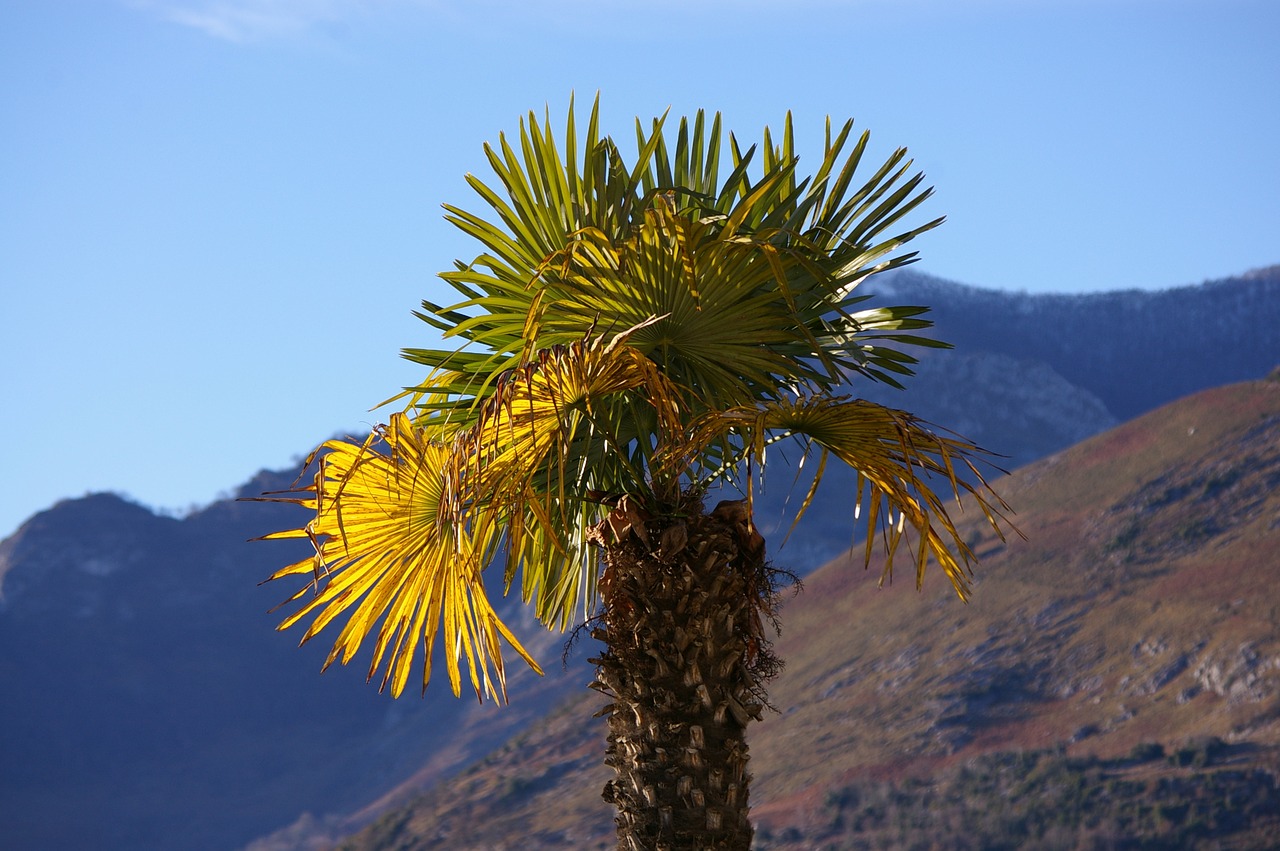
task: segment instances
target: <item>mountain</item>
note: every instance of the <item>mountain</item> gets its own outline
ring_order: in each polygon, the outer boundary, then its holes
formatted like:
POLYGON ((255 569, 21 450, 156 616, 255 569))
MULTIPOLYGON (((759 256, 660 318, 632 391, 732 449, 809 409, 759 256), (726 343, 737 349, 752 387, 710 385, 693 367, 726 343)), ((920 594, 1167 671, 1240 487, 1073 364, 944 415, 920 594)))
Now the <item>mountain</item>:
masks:
MULTIPOLYGON (((232 849, 264 836, 258 847, 301 847, 315 837, 342 835, 473 765, 567 699, 581 701, 591 674, 585 649, 575 649, 561 666, 565 637, 539 630, 516 599, 503 600, 500 611, 548 670, 541 680, 513 667, 512 706, 500 708, 450 698, 437 681, 430 699, 391 701, 363 682, 362 662, 318 676, 327 645, 296 647, 300 634, 276 635, 278 616, 266 613, 291 590, 257 585, 277 567, 307 554, 298 542, 246 543, 248 539, 299 523, 289 506, 222 500, 181 519, 160 516, 117 495, 99 494, 63 502, 34 516, 0 545, 0 818, 6 848, 232 849)), ((1001 294, 901 272, 884 287, 894 303, 936 303, 940 337, 960 344, 955 351, 930 353, 906 392, 854 384, 848 388, 960 431, 1007 457, 993 459, 1010 470, 1114 426, 1127 409, 1109 390, 1115 375, 1142 375, 1142 393, 1156 387, 1162 403, 1184 393, 1188 377, 1216 384, 1263 376, 1275 360, 1274 329, 1280 325, 1280 280, 1275 269, 1177 291, 1185 312, 1151 308, 1167 296, 1141 292, 1068 297, 1001 294), (1117 315, 1151 317, 1144 339, 1158 354, 1104 339, 1112 325, 1083 319, 1113 303, 1117 315), (1128 360, 1106 369, 1076 370, 1053 355, 1055 348, 1079 350, 1082 362, 1109 345, 1128 360), (1163 343, 1195 335, 1205 361, 1190 371, 1163 343), (1039 349, 998 330, 1027 315, 1038 321, 1039 349), (987 322, 988 337, 965 341, 966 322, 987 322)), ((758 515, 777 563, 803 575, 844 551, 849 543, 848 477, 833 466, 813 507, 786 543, 789 473, 782 468, 760 500, 758 515)), ((287 486, 298 471, 263 472, 237 491, 247 497, 287 486)), ((566 712, 564 724, 581 724, 581 715, 566 712)))
POLYGON ((1279 265, 1258 269, 1237 277, 1155 291, 1125 290, 1084 294, 1020 294, 970 287, 904 270, 870 287, 887 302, 929 305, 936 324, 935 335, 969 356, 986 352, 1043 363, 1069 383, 1094 394, 1119 421, 1127 420, 1167 402, 1208 387, 1265 375, 1280 359, 1280 273, 1279 265))
MULTIPOLYGON (((928 305, 935 327, 928 333, 955 346, 950 350, 923 350, 921 362, 903 390, 864 381, 851 381, 847 393, 908 411, 965 436, 999 455, 990 460, 1001 469, 1013 470, 1166 403, 1206 388, 1264 376, 1280 362, 1280 267, 1276 265, 1218 281, 1157 291, 1133 290, 1075 295, 1012 293, 963 285, 901 269, 867 284, 877 303, 928 305)), ((849 507, 839 495, 849 490, 853 477, 833 464, 813 510, 778 556, 800 571, 834 557, 848 545, 849 507)), ((773 501, 757 514, 767 540, 780 541, 791 521, 773 506, 782 504, 792 477, 784 472, 774 481, 773 501)))
MULTIPOLYGON (((470 762, 540 715, 564 694, 556 665, 545 679, 517 673, 520 704, 503 710, 471 700, 391 701, 363 682, 359 668, 318 675, 325 647, 295 648, 299 636, 281 637, 268 610, 288 594, 284 588, 256 586, 287 558, 305 556, 305 548, 246 541, 298 522, 290 507, 222 501, 183 520, 160 517, 113 494, 66 501, 34 517, 0 547, 0 813, 4 848, 224 849, 237 847, 293 821, 303 811, 327 813, 350 801, 352 788, 370 798, 416 774, 430 781, 470 762)), ((286 486, 291 478, 265 473, 241 488, 245 496, 286 486)), ((534 632, 543 659, 555 658, 560 641, 534 632)))
MULTIPOLYGON (((814 572, 782 613, 783 632, 777 647, 788 666, 769 691, 777 713, 750 731, 760 849, 855 848, 1271 848, 1280 818, 1280 551, 1280 381, 1234 384, 1192 396, 1019 470, 997 484, 1017 509, 1023 537, 1000 541, 972 515, 959 526, 983 558, 972 601, 963 604, 936 575, 918 595, 909 579, 877 588, 878 570, 842 558, 814 572)), ((347 850, 612 848, 612 809, 599 798, 610 772, 599 762, 604 725, 583 723, 592 707, 579 697, 454 778, 381 818, 339 846, 347 850)))

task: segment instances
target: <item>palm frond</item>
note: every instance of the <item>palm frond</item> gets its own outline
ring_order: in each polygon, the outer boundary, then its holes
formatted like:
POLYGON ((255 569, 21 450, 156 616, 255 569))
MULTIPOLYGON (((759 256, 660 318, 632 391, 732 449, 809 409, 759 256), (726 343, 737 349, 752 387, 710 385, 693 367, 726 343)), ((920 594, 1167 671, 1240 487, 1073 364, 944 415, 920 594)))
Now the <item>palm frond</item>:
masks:
POLYGON ((458 437, 454 459, 456 476, 468 484, 457 506, 463 511, 492 505, 507 521, 507 583, 522 569, 524 598, 537 597, 537 614, 548 624, 565 628, 573 612, 588 612, 594 603, 595 552, 587 545, 587 530, 599 519, 600 505, 589 500, 588 492, 611 490, 637 492, 651 489, 649 451, 628 428, 634 421, 630 410, 639 403, 652 413, 657 434, 678 434, 682 428, 674 388, 649 359, 627 344, 629 336, 647 327, 643 323, 608 340, 600 337, 540 351, 532 361, 503 374, 472 427, 458 437))
POLYGON ((341 618, 346 618, 325 665, 350 662, 367 638, 375 638, 369 679, 387 662, 381 684, 398 696, 406 685, 419 641, 424 644, 423 688, 430 679, 433 647, 441 633, 452 690, 460 690, 460 662, 465 659, 476 694, 505 699, 505 677, 498 639, 504 639, 536 670, 537 665, 496 615, 485 594, 480 572, 504 552, 506 586, 523 570, 522 591, 545 623, 565 629, 574 611, 586 617, 595 600, 596 553, 588 544, 588 531, 600 518, 601 506, 584 497, 600 480, 636 491, 651 487, 646 449, 633 459, 627 450, 636 435, 617 431, 631 405, 642 404, 653 414, 656 432, 676 435, 682 430, 672 387, 651 362, 628 345, 627 333, 541 350, 533 360, 498 376, 491 393, 466 425, 428 414, 415 425, 407 414, 396 414, 361 444, 336 439, 321 446, 314 482, 285 500, 310 508, 315 516, 305 527, 277 533, 267 538, 310 538, 316 554, 279 570, 270 579, 305 576, 312 579, 285 603, 305 602, 279 625, 282 630, 310 619, 304 643, 341 618))
MULTIPOLYGON (((751 176, 755 147, 744 153, 731 136, 735 168, 720 184, 720 117, 681 119, 674 146, 664 136, 665 119, 656 119, 648 131, 636 123, 636 158, 629 166, 612 140, 598 136, 598 98, 592 107, 589 131, 581 151, 571 104, 562 154, 547 121, 530 113, 520 125, 518 139, 485 148, 496 182, 492 185, 471 174, 467 179, 490 213, 483 215, 446 205, 446 218, 483 246, 476 258, 440 276, 465 298, 450 306, 425 302, 419 316, 453 339, 486 350, 488 359, 473 366, 492 375, 515 366, 528 352, 579 339, 596 326, 626 328, 650 315, 671 314, 666 324, 692 338, 707 326, 731 325, 735 317, 717 313, 724 303, 699 302, 693 290, 680 310, 641 302, 670 301, 680 290, 649 292, 640 280, 585 299, 561 266, 572 257, 592 284, 600 282, 605 259, 629 246, 637 252, 654 237, 653 212, 665 204, 668 221, 681 218, 728 244, 738 235, 755 242, 753 262, 759 267, 770 263, 764 244, 789 253, 784 269, 749 269, 748 282, 732 284, 735 295, 751 291, 750 280, 772 275, 774 294, 790 293, 799 325, 791 337, 803 339, 806 360, 823 362, 823 382, 839 381, 844 370, 869 361, 865 375, 878 379, 888 367, 881 354, 917 342, 912 338, 882 336, 876 348, 848 364, 825 352, 825 342, 833 333, 856 338, 863 328, 848 316, 849 292, 870 275, 909 263, 915 256, 893 254, 918 235, 942 223, 940 218, 886 239, 882 234, 930 196, 899 149, 866 182, 853 188, 869 136, 864 132, 846 154, 852 121, 833 135, 829 122, 822 162, 813 180, 798 180, 790 114, 779 146, 766 129, 758 177, 751 176), (529 324, 532 315, 553 310, 557 321, 529 324)), ((445 351, 406 348, 405 357, 435 369, 449 356, 445 351)), ((660 283, 677 280, 673 271, 655 277, 660 283)), ((615 267, 613 278, 625 278, 623 269, 615 267)), ((488 388, 487 376, 479 376, 478 386, 488 388)), ((723 268, 721 280, 739 269, 723 268)))
POLYGON ((865 509, 865 559, 869 565, 877 535, 881 537, 886 555, 885 577, 891 576, 895 557, 909 530, 914 534, 916 584, 922 584, 929 560, 937 561, 962 599, 968 598, 970 568, 975 556, 958 533, 938 485, 948 490, 959 508, 961 495, 967 495, 1003 540, 1000 524, 1009 507, 989 489, 974 461, 986 453, 968 440, 939 434, 913 415, 864 400, 819 395, 779 401, 706 415, 691 429, 690 444, 694 447, 722 440, 730 433, 737 437, 741 460, 749 458, 763 468, 766 445, 788 437, 802 442, 806 453, 816 446, 820 456, 815 475, 795 519, 796 523, 811 503, 828 456, 834 456, 857 472, 855 491, 851 496, 857 520, 865 509))
POLYGON ((537 671, 537 665, 495 613, 484 592, 480 571, 493 552, 500 530, 489 515, 472 515, 464 524, 452 509, 454 483, 448 473, 450 448, 427 440, 401 413, 362 444, 339 440, 324 443, 313 483, 291 500, 316 512, 305 528, 268 535, 267 539, 306 536, 315 544, 315 556, 293 563, 269 577, 307 576, 312 579, 282 605, 312 597, 280 624, 282 630, 311 619, 301 642, 306 643, 340 617, 347 618, 323 667, 337 660, 348 664, 367 637, 374 636, 374 651, 367 678, 372 679, 385 660, 381 686, 397 697, 407 685, 419 643, 423 644, 422 689, 431 680, 433 649, 442 630, 448 677, 455 696, 460 693, 460 659, 465 659, 476 696, 505 697, 505 677, 499 641, 504 640, 537 671))

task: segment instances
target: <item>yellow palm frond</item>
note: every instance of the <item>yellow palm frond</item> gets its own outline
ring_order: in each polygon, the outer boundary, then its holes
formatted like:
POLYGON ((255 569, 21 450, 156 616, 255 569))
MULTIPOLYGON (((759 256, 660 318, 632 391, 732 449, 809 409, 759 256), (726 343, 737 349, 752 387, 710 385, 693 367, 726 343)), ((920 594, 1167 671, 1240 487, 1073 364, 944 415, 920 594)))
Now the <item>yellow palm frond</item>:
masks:
MULTIPOLYGON (((664 433, 679 432, 673 394, 653 363, 623 343, 632 329, 607 341, 598 338, 542 351, 531 362, 502 374, 469 427, 463 429, 424 414, 425 429, 398 413, 360 444, 335 439, 322 446, 314 481, 293 501, 315 512, 304 528, 277 533, 267 538, 310 538, 316 554, 279 570, 271 579, 306 576, 312 579, 286 602, 312 597, 279 625, 282 630, 310 619, 304 643, 341 618, 346 618, 325 665, 352 660, 367 637, 375 639, 369 679, 386 663, 381 684, 397 696, 405 689, 419 642, 424 648, 423 689, 431 677, 432 653, 441 631, 450 682, 455 695, 460 692, 460 662, 464 657, 476 694, 505 698, 505 680, 499 640, 504 639, 537 671, 537 665, 496 615, 484 592, 480 571, 505 549, 508 584, 522 566, 524 598, 536 597, 539 618, 564 630, 574 609, 588 615, 595 596, 596 556, 586 537, 601 507, 582 497, 602 463, 627 466, 628 437, 615 433, 619 407, 642 405, 657 413, 664 433)), ((640 457, 628 473, 610 477, 642 487, 646 480, 646 466, 640 457)))
POLYGON ((993 529, 1004 539, 999 523, 1009 507, 989 489, 972 460, 984 452, 970 441, 937 434, 911 414, 860 399, 821 396, 775 402, 703 416, 691 431, 690 446, 695 448, 734 433, 740 442, 742 455, 763 466, 767 444, 789 437, 817 447, 821 454, 813 482, 797 514, 802 515, 811 502, 828 455, 832 455, 857 471, 854 501, 857 520, 866 504, 866 563, 870 563, 877 531, 882 538, 886 555, 885 576, 891 576, 895 556, 909 529, 914 534, 916 582, 921 585, 930 558, 939 564, 961 598, 967 600, 973 552, 958 533, 944 501, 935 488, 938 481, 958 499, 969 493, 993 529), (974 485, 956 471, 958 464, 978 484, 974 485))
POLYGON ((423 689, 430 679, 436 638, 441 628, 449 680, 455 696, 460 693, 460 659, 464 656, 476 696, 505 697, 505 678, 499 639, 504 639, 537 671, 537 665, 495 613, 484 592, 480 572, 501 533, 490 515, 477 513, 463 521, 454 512, 456 483, 449 474, 451 448, 428 440, 400 413, 361 445, 339 440, 326 442, 313 483, 296 502, 316 512, 306 527, 266 537, 310 537, 316 554, 284 568, 270 579, 309 574, 314 579, 285 602, 297 602, 314 589, 314 596, 278 626, 283 630, 311 617, 303 644, 345 613, 347 619, 324 665, 349 662, 365 639, 376 632, 369 680, 386 661, 382 684, 398 696, 407 684, 419 642, 423 643, 423 689))
POLYGON ((598 338, 543 350, 529 363, 503 374, 472 427, 458 438, 455 477, 466 484, 459 507, 488 506, 507 521, 507 581, 522 567, 524 598, 537 596, 539 617, 564 629, 577 601, 586 617, 594 600, 595 556, 585 537, 601 507, 585 495, 602 486, 638 491, 660 486, 648 479, 647 449, 619 425, 637 419, 630 411, 641 408, 655 418, 659 435, 681 432, 674 390, 652 362, 625 343, 643 323, 607 341, 598 338))

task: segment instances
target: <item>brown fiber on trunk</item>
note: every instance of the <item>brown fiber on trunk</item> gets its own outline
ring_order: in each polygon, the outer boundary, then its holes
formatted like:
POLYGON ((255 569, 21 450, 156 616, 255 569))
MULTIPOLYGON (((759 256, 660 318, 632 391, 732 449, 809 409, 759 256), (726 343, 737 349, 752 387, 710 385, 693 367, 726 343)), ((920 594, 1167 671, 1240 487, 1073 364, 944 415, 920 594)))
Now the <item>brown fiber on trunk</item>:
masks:
POLYGON ((679 849, 749 849, 753 832, 748 816, 750 778, 745 730, 750 720, 759 717, 764 704, 763 682, 779 668, 763 632, 762 615, 771 616, 773 593, 762 540, 753 527, 744 502, 725 502, 707 514, 694 496, 668 514, 653 516, 623 498, 598 532, 605 549, 606 569, 600 585, 605 610, 592 634, 607 646, 599 658, 596 688, 609 696, 607 762, 617 774, 605 787, 604 798, 615 805, 619 851, 675 851, 679 849))

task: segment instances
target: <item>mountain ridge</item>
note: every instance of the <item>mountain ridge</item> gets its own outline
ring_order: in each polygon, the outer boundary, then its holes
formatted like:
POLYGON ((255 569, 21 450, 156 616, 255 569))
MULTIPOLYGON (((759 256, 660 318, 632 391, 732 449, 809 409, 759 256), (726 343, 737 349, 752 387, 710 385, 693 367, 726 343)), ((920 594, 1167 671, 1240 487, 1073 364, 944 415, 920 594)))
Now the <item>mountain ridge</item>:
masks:
POLYGON ((1069 382, 1095 393, 1118 420, 1126 420, 1197 390, 1247 378, 1260 378, 1275 366, 1280 352, 1280 264, 1254 269, 1237 276, 1159 290, 1124 290, 1077 294, 1013 294, 954 283, 906 269, 894 273, 886 283, 868 285, 888 300, 906 299, 930 306, 935 335, 966 352, 988 351, 1043 361, 1069 382))

